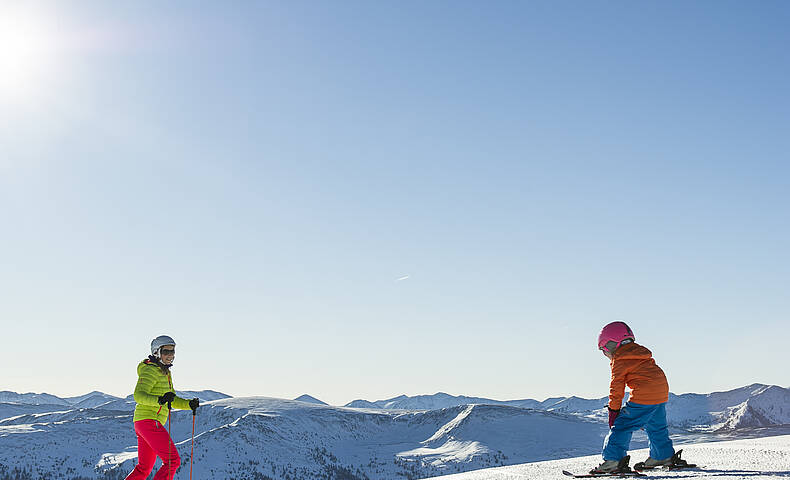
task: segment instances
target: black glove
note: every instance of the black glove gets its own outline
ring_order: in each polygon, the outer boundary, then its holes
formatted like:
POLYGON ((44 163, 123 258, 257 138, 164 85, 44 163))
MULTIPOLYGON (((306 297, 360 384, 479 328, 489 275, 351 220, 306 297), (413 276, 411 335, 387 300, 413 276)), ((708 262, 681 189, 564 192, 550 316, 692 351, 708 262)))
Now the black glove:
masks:
POLYGON ((199 406, 199 400, 198 398, 194 398, 189 401, 189 406, 192 410, 194 414, 199 406))
POLYGON ((170 391, 169 391, 158 397, 158 402, 161 406, 165 404, 170 403, 174 400, 176 396, 174 392, 170 391))

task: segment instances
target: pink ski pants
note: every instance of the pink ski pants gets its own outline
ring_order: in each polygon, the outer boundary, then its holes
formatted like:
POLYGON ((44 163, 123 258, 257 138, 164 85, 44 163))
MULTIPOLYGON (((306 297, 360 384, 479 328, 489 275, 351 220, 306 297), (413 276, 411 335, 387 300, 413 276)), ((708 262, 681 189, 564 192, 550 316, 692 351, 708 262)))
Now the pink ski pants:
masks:
POLYGON ((156 420, 149 419, 133 422, 138 441, 138 463, 125 480, 145 480, 153 468, 157 456, 162 459, 163 464, 155 475, 153 480, 172 480, 176 471, 180 466, 181 460, 176 448, 169 435, 167 429, 156 420))

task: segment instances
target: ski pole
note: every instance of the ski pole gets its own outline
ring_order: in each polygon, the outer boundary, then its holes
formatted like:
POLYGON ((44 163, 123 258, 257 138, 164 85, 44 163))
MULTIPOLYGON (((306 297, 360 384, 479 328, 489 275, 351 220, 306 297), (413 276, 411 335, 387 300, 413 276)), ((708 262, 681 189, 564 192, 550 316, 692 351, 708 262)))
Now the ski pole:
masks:
POLYGON ((171 445, 173 443, 172 439, 171 428, 171 402, 168 402, 168 433, 169 437, 168 448, 168 477, 166 478, 172 479, 174 475, 172 468, 171 445))
POLYGON ((192 472, 194 452, 194 441, 195 425, 196 413, 196 409, 193 410, 192 431, 191 443, 190 466, 190 480, 192 480, 192 472))

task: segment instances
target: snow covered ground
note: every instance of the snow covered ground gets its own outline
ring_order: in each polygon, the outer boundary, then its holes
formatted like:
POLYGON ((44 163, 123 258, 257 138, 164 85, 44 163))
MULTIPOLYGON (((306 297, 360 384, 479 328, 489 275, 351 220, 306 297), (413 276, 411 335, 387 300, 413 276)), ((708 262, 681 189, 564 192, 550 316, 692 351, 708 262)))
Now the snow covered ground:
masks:
MULTIPOLYGON (((752 439, 683 445, 683 457, 691 463, 695 463, 701 468, 668 472, 664 471, 649 472, 646 480, 657 479, 708 479, 721 478, 729 480, 787 480, 790 476, 790 435, 752 439)), ((487 469, 438 477, 442 480, 502 480, 565 479, 571 478, 562 474, 562 470, 578 473, 583 473, 601 462, 599 455, 532 463, 487 469)), ((630 451, 632 458, 632 464, 647 458, 647 450, 630 451)))

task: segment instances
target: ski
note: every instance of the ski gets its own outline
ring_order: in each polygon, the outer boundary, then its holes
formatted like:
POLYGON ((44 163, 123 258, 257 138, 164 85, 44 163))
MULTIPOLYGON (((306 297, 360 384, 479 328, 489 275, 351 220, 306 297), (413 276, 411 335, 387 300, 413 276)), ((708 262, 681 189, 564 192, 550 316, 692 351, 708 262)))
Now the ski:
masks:
POLYGON ((565 470, 563 470, 562 473, 567 476, 575 478, 585 478, 608 477, 617 477, 621 478, 634 477, 647 477, 648 475, 635 471, 625 472, 597 473, 599 474, 575 474, 565 470))
POLYGON ((634 465, 634 470, 638 472, 663 471, 671 471, 691 469, 695 469, 702 468, 695 464, 679 465, 673 465, 654 467, 645 467, 639 464, 634 465))

